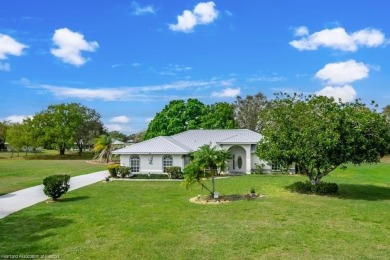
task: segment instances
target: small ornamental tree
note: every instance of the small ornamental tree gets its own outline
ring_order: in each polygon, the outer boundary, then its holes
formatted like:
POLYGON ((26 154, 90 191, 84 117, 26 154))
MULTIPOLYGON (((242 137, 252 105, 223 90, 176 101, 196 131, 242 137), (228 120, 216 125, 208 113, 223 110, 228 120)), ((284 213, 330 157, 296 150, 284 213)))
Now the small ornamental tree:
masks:
POLYGON ((300 171, 307 176, 312 185, 319 184, 322 178, 341 165, 348 163, 358 164, 365 163, 377 163, 387 150, 390 140, 389 124, 384 115, 369 108, 358 100, 351 103, 336 102, 333 98, 321 96, 310 96, 279 94, 276 99, 271 102, 270 107, 261 114, 264 124, 261 133, 263 137, 257 147, 257 154, 260 158, 286 166, 295 164, 300 171))
POLYGON ((64 194, 66 194, 70 187, 69 183, 70 177, 70 175, 54 175, 46 177, 43 181, 44 189, 44 193, 49 197, 50 197, 55 201, 59 198, 64 194))
POLYGON ((193 184, 197 182, 210 193, 213 197, 215 193, 215 175, 218 175, 227 168, 227 161, 231 158, 231 154, 226 150, 217 150, 216 147, 212 147, 209 145, 202 145, 198 150, 194 152, 190 155, 191 161, 184 169, 183 175, 184 179, 183 183, 186 188, 188 188, 193 184), (204 184, 203 179, 206 178, 212 178, 212 185, 211 189, 204 184))

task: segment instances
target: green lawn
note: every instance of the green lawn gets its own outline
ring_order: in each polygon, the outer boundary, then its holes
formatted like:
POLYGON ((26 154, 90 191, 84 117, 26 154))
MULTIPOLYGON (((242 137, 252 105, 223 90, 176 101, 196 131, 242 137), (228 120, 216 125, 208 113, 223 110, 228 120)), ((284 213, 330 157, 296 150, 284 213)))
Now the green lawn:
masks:
POLYGON ((85 160, 89 160, 94 156, 90 153, 85 153, 81 158, 75 153, 69 153, 62 157, 58 155, 58 151, 45 151, 36 155, 29 153, 26 157, 24 153, 20 153, 20 158, 15 153, 13 158, 10 158, 11 153, 0 152, 0 195, 37 185, 42 184, 42 180, 47 176, 55 174, 67 174, 74 176, 107 169, 105 165, 88 164, 85 160))
POLYGON ((304 195, 289 192, 284 187, 296 181, 306 179, 302 176, 246 176, 217 180, 217 189, 220 193, 231 194, 244 194, 253 186, 259 193, 267 195, 262 199, 237 201, 228 204, 212 205, 201 205, 189 203, 188 199, 199 194, 201 190, 195 185, 192 190, 186 190, 176 182, 128 182, 116 181, 108 183, 99 183, 68 193, 58 203, 42 203, 11 215, 0 221, 0 250, 1 254, 57 255, 62 259, 389 259, 390 249, 388 245, 390 233, 390 162, 377 165, 364 165, 359 168, 351 166, 345 171, 339 170, 324 180, 340 183, 341 194, 335 197, 304 195))

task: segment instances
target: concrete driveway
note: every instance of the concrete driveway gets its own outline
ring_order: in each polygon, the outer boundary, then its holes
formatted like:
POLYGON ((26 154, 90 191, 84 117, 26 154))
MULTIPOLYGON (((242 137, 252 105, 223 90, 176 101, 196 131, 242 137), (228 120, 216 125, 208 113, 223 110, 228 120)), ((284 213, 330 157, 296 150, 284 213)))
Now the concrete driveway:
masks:
MULTIPOLYGON (((28 188, 0 196, 0 219, 1 219, 15 212, 43 201, 47 200, 49 197, 46 196, 43 191, 43 185, 40 185, 28 188)), ((107 170, 88 174, 72 177, 70 180, 70 187, 69 191, 70 191, 92 184, 104 180, 109 174, 107 170)))

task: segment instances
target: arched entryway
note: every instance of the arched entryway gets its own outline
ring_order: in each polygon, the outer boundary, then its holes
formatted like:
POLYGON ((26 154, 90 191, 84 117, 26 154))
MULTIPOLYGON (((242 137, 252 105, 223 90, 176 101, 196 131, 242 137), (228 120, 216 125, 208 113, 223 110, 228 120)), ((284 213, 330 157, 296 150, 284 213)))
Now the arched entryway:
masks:
POLYGON ((240 146, 236 145, 231 147, 227 150, 231 153, 233 159, 229 160, 229 173, 246 173, 246 152, 244 148, 240 146))

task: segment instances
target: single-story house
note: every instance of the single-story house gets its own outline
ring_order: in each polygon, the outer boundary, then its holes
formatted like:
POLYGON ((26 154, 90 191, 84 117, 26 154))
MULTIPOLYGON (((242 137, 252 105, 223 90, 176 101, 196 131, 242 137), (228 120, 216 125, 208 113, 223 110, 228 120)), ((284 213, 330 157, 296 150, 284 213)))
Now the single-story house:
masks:
POLYGON ((160 136, 113 151, 113 154, 120 155, 120 165, 130 167, 132 173, 165 173, 165 167, 172 166, 178 166, 183 169, 189 162, 189 153, 196 151, 199 147, 209 144, 218 148, 227 150, 232 154, 232 158, 228 164, 228 173, 250 173, 255 170, 256 165, 263 165, 263 170, 268 171, 274 170, 275 166, 260 159, 255 153, 257 144, 263 136, 253 131, 245 129, 236 129, 232 130, 190 130, 171 136, 160 136))

